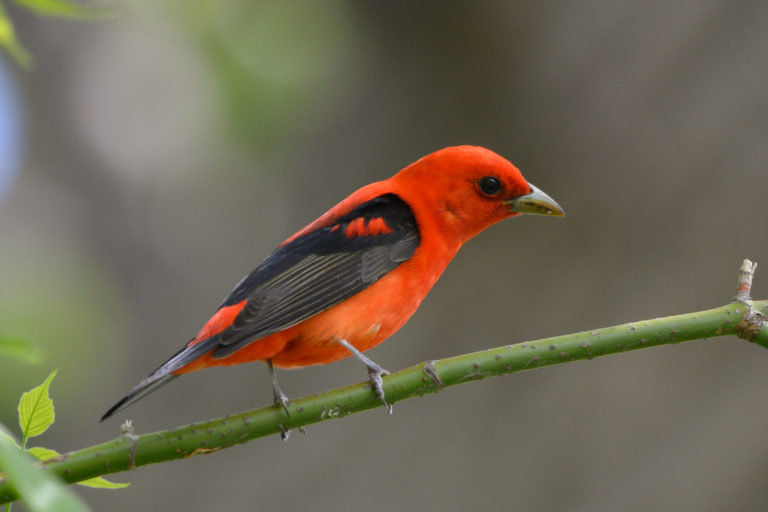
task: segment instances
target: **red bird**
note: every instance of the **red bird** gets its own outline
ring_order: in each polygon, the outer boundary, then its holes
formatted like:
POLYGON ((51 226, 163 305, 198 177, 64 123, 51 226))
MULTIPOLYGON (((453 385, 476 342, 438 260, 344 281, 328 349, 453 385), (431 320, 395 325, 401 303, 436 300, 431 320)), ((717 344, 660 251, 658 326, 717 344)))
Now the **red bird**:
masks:
POLYGON ((275 403, 286 407, 287 399, 277 385, 273 367, 293 368, 328 363, 353 355, 367 366, 374 391, 386 405, 381 376, 388 372, 361 353, 384 341, 406 323, 464 242, 497 221, 524 213, 561 216, 565 213, 552 198, 528 183, 514 165, 492 151, 474 145, 445 148, 422 158, 388 179, 364 186, 297 233, 290 237, 237 285, 196 337, 105 413, 102 421, 181 374, 213 366, 225 366, 260 360, 266 362, 272 378, 275 403))

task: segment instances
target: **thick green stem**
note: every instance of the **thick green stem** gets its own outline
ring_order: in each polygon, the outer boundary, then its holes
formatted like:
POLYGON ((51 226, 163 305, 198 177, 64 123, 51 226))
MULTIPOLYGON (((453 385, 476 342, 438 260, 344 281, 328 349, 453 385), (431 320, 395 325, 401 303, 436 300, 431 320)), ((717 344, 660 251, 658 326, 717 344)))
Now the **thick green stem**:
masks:
MULTIPOLYGON (((442 388, 495 376, 556 364, 655 346, 728 335, 738 335, 768 348, 768 325, 763 325, 768 302, 743 300, 710 310, 663 318, 628 323, 616 326, 511 345, 420 364, 384 377, 384 388, 388 401, 392 403, 435 392, 442 388)), ((127 433, 112 441, 62 455, 42 464, 67 482, 72 483, 149 464, 208 453, 280 432, 280 426, 291 429, 382 406, 367 382, 293 400, 288 407, 289 417, 280 406, 271 406, 223 418, 138 436, 127 433)), ((0 504, 17 499, 16 492, 0 478, 0 504)))

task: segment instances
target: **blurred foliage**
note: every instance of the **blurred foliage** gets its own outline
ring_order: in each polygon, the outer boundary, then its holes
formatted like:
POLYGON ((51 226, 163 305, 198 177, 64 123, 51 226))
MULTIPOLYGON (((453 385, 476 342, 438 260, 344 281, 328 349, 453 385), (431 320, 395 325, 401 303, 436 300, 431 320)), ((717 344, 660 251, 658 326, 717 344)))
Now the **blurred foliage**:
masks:
POLYGON ((111 10, 106 8, 100 7, 85 6, 63 0, 11 0, 16 4, 25 8, 37 14, 48 16, 65 18, 79 20, 98 19, 111 12, 111 10))
POLYGON ((2 3, 0 3, 0 44, 11 56, 17 63, 26 68, 32 67, 32 57, 24 48, 17 39, 13 25, 7 15, 7 13, 2 3))
MULTIPOLYGON (((55 419, 55 413, 52 400, 49 395, 50 385, 58 370, 54 370, 42 384, 27 392, 23 393, 18 406, 19 422, 23 437, 22 448, 39 460, 46 460, 56 457, 60 454, 52 449, 40 447, 34 447, 27 449, 26 445, 29 438, 41 435, 52 425, 55 419)), ((127 487, 129 483, 117 483, 111 482, 102 477, 95 477, 78 483, 80 485, 97 488, 117 489, 127 487)))
POLYGON ((248 149, 258 151, 279 150, 281 141, 292 140, 286 132, 298 126, 317 102, 317 97, 330 88, 339 88, 338 78, 343 64, 348 55, 353 24, 349 22, 349 5, 341 2, 314 2, 307 0, 291 2, 237 0, 226 2, 207 0, 192 3, 178 0, 150 7, 164 9, 167 17, 180 26, 203 56, 221 90, 218 96, 224 102, 223 109, 236 141, 248 149))
MULTIPOLYGON (((72 491, 63 485, 49 473, 41 471, 33 465, 32 460, 27 456, 12 442, 12 438, 0 430, 0 466, 8 479, 12 483, 24 500, 27 507, 34 512, 77 512, 89 510, 84 503, 77 498, 72 491)), ((10 510, 10 504, 5 507, 6 512, 10 510)))
MULTIPOLYGON (((88 7, 62 0, 10 0, 14 3, 36 14, 47 16, 80 20, 99 19, 111 10, 97 7, 88 7)), ((20 65, 29 69, 33 64, 33 59, 17 39, 13 25, 2 2, 0 2, 0 44, 14 59, 20 65)))
POLYGON ((5 336, 0 336, 0 355, 8 356, 27 363, 37 364, 43 360, 43 353, 40 348, 24 338, 5 336))
MULTIPOLYGON (((51 383, 58 372, 54 369, 43 383, 28 391, 23 393, 17 407, 19 424, 23 440, 19 445, 11 436, 0 429, 0 467, 6 474, 31 509, 35 511, 78 511, 87 509, 76 497, 47 472, 41 471, 25 461, 19 449, 41 461, 56 457, 60 454, 52 449, 41 447, 27 448, 27 443, 30 438, 39 436, 46 432, 55 420, 55 410, 49 393, 51 383), (44 493, 51 493, 54 499, 44 497, 44 493)), ((127 487, 131 484, 110 482, 102 477, 96 477, 78 483, 80 485, 97 488, 114 489, 127 487)), ((11 506, 5 506, 7 512, 11 506)))
MULTIPOLYGON (((53 403, 49 395, 50 384, 56 373, 55 369, 42 384, 23 394, 18 405, 19 421, 23 439, 20 445, 0 427, 0 468, 21 496, 27 506, 35 512, 76 512, 89 510, 82 502, 54 476, 35 467, 21 450, 26 450, 26 444, 29 438, 39 436, 49 428, 55 419, 53 403)), ((10 510, 11 504, 5 506, 6 512, 10 510)), ((27 451, 32 455, 37 456, 35 451, 27 451)))

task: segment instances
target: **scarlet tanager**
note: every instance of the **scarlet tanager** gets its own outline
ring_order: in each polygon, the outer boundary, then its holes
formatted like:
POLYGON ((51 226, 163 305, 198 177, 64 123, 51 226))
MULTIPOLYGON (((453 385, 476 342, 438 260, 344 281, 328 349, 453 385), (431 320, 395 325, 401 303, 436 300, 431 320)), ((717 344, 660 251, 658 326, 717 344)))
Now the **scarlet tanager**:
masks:
POLYGON ((367 366, 373 390, 386 405, 381 376, 388 373, 362 353, 390 337, 411 317, 463 243, 482 230, 503 219, 521 214, 564 216, 564 212, 552 198, 527 182, 513 164, 490 150, 475 145, 444 148, 418 160, 390 178, 364 186, 286 240, 254 270, 242 279, 196 336, 103 415, 105 419, 182 374, 209 367, 263 361, 267 364, 272 378, 275 403, 286 407, 287 399, 279 389, 273 367, 292 368, 328 363, 354 355, 367 366))

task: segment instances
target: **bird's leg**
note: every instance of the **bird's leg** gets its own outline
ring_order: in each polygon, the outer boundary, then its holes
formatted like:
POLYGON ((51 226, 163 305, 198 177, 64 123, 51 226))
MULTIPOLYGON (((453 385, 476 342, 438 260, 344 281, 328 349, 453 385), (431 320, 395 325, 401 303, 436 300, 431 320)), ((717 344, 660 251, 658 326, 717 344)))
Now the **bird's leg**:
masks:
MULTIPOLYGON (((281 405, 287 416, 291 417, 287 407, 288 402, 288 398, 282 391, 279 386, 274 368, 271 359, 267 359, 266 362, 271 378, 273 390, 273 400, 275 405, 281 405)), ((281 438, 285 441, 290 437, 290 430, 287 430, 282 424, 278 424, 281 434, 281 438)))
POLYGON ((386 400, 383 385, 382 376, 389 375, 390 372, 380 366, 365 355, 350 343, 343 339, 337 339, 336 341, 348 350, 358 359, 365 364, 368 369, 369 377, 372 387, 378 397, 384 404, 389 414, 392 414, 392 406, 386 400))
POLYGON ((266 362, 270 375, 273 389, 274 405, 281 405, 287 416, 291 416, 287 408, 287 405, 289 401, 288 397, 282 392, 279 386, 273 364, 271 360, 267 358, 266 362))

